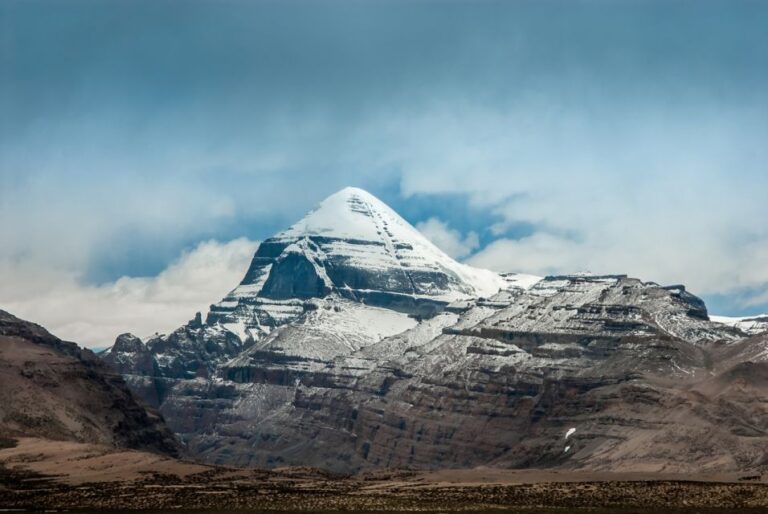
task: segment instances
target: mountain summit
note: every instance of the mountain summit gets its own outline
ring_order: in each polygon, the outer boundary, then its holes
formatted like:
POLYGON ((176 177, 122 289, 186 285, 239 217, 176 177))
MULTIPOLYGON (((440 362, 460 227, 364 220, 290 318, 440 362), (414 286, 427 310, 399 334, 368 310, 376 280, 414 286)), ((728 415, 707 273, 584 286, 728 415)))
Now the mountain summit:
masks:
POLYGON ((211 307, 208 323, 245 323, 275 326, 279 321, 272 315, 276 301, 280 317, 286 312, 285 301, 327 297, 332 295, 352 301, 414 315, 428 316, 440 311, 450 302, 492 295, 507 285, 507 281, 495 273, 461 264, 449 257, 382 201, 362 189, 348 187, 328 197, 302 219, 288 229, 261 243, 241 284, 220 303, 211 307), (257 303, 259 312, 253 312, 257 303))
POLYGON ((303 218, 288 229, 278 234, 276 239, 286 239, 304 236, 322 236, 338 239, 348 239, 364 241, 383 241, 382 229, 390 224, 390 236, 407 241, 424 240, 423 236, 388 206, 369 192, 355 187, 346 187, 323 200, 303 218))

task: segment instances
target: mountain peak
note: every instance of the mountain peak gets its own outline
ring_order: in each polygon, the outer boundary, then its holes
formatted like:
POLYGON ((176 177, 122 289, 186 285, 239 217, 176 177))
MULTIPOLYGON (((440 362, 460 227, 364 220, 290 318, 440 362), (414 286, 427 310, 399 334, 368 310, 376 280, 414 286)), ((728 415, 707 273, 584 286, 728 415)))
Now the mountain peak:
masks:
POLYGON ((278 234, 275 239, 291 239, 304 236, 317 236, 365 241, 377 241, 387 237, 387 231, 393 236, 405 239, 425 239, 418 231, 387 205, 369 192, 355 187, 347 187, 324 199, 303 218, 288 229, 278 234))
POLYGON ((209 322, 233 323, 237 320, 252 323, 257 317, 260 324, 281 324, 298 313, 284 302, 335 295, 352 301, 418 315, 428 315, 438 311, 453 301, 492 295, 509 285, 505 279, 493 272, 474 268, 457 262, 438 248, 414 227, 378 198, 361 188, 347 187, 326 198, 303 218, 286 230, 261 243, 241 284, 220 303, 212 307, 208 317, 209 322), (270 303, 283 302, 276 308, 265 307, 270 303))
MULTIPOLYGON (((412 289, 399 291, 410 294, 442 297, 449 300, 459 297, 492 295, 505 285, 503 279, 490 271, 475 269, 457 262, 437 247, 412 225, 385 203, 367 191, 354 187, 345 187, 322 201, 301 220, 274 237, 274 241, 296 241, 307 237, 326 241, 325 255, 337 253, 343 244, 346 248, 340 253, 344 263, 376 272, 388 272, 390 280, 394 274, 404 275, 412 289), (335 244, 326 242, 333 240, 339 241, 335 244)), ((347 280, 337 286, 360 289, 347 280)))

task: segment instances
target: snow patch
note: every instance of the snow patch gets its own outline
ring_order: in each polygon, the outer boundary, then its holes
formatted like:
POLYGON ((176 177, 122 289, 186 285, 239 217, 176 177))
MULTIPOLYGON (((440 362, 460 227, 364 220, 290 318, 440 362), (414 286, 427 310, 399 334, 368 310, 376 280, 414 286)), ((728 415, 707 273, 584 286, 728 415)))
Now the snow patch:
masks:
POLYGON ((748 334, 753 335, 768 331, 768 314, 763 314, 755 316, 734 317, 710 315, 710 320, 716 323, 724 324, 739 329, 748 334))

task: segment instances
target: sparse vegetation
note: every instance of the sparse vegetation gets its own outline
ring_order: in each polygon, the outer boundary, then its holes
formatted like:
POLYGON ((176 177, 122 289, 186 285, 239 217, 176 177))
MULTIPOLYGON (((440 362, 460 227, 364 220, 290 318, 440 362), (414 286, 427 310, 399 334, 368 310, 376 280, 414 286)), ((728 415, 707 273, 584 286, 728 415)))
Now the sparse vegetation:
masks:
POLYGON ((12 438, 4 437, 0 436, 0 449, 13 448, 17 446, 17 442, 16 440, 12 438))

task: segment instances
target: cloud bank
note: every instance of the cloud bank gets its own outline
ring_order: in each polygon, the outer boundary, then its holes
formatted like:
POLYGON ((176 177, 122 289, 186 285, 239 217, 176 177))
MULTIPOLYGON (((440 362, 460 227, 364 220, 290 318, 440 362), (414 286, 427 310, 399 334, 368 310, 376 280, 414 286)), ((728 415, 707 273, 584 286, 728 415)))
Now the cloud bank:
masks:
MULTIPOLYGON (((0 307, 59 326, 98 311, 97 298, 116 302, 121 280, 137 287, 164 274, 183 251, 208 240, 262 239, 291 224, 322 198, 349 184, 366 188, 402 212, 450 254, 493 269, 545 274, 583 270, 626 273, 657 282, 684 283, 721 314, 754 314, 768 309, 768 145, 768 3, 707 0, 698 3, 658 1, 446 2, 257 2, 189 0, 181 10, 172 2, 10 1, 0 3, 0 202, 0 307), (27 290, 39 292, 34 309, 27 290)), ((162 329, 159 314, 147 322, 133 292, 126 292, 125 327, 133 331, 162 329)), ((170 317, 183 321, 238 282, 234 272, 209 294, 170 317)), ((84 327, 66 337, 98 340, 84 327)))
POLYGON ((104 347, 110 345, 118 334, 130 331, 141 337, 176 329, 198 312, 206 313, 210 304, 220 299, 242 280, 258 243, 242 238, 227 242, 205 241, 183 254, 155 277, 122 277, 113 282, 92 286, 86 285, 75 275, 52 269, 45 269, 20 263, 0 262, 0 306, 19 317, 37 322, 62 339, 71 340, 88 347, 104 347))
POLYGON ((479 245, 479 238, 476 232, 471 231, 464 236, 457 230, 449 227, 447 223, 435 217, 432 217, 425 221, 416 224, 416 228, 432 242, 447 254, 455 259, 461 259, 472 253, 479 245))

